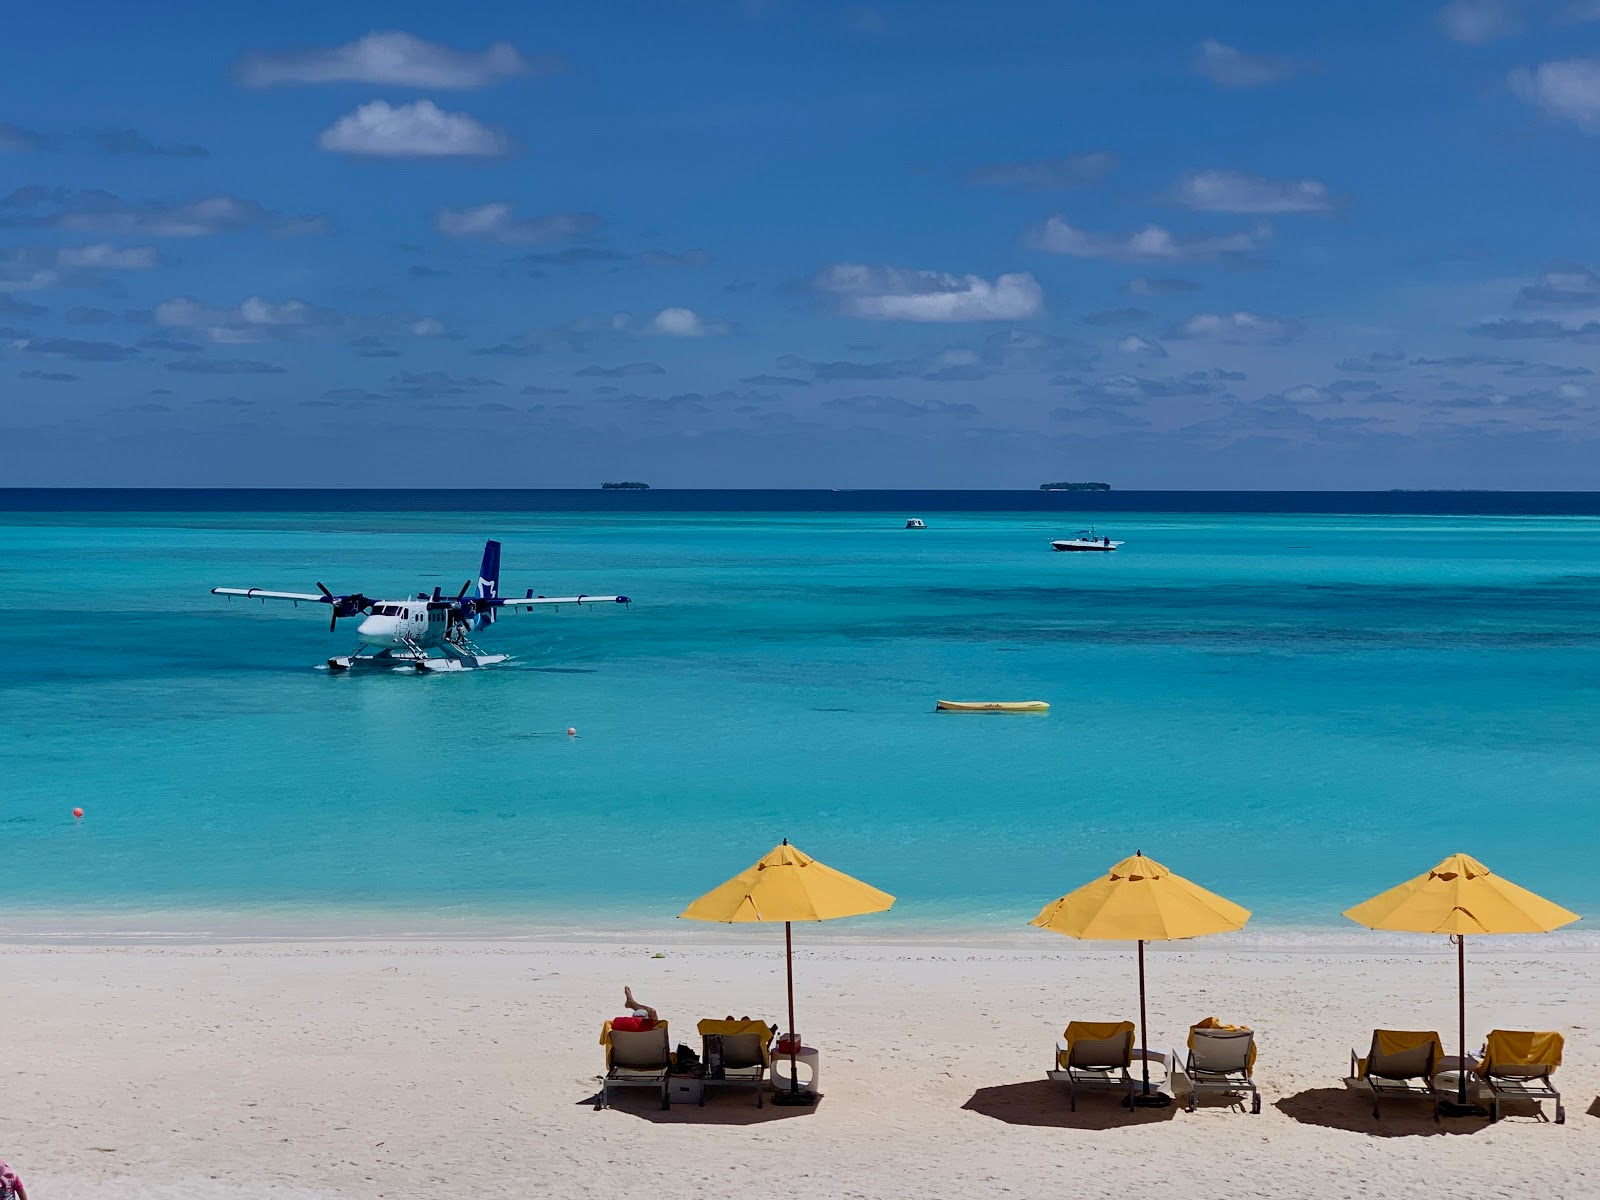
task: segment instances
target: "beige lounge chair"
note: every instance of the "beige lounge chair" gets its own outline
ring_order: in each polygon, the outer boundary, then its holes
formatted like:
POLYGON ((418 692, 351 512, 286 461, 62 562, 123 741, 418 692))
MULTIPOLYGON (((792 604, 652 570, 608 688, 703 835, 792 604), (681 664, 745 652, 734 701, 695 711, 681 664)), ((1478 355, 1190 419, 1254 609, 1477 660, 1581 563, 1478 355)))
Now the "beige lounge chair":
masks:
POLYGON ((1131 1108, 1137 1081, 1127 1069, 1132 1061, 1135 1027, 1132 1022, 1103 1023, 1074 1021, 1069 1023, 1057 1048, 1054 1067, 1047 1072, 1048 1079, 1068 1083, 1070 1108, 1076 1111, 1076 1100, 1079 1089, 1120 1090, 1124 1093, 1123 1104, 1131 1108))
POLYGON ((1222 1025, 1213 1017, 1190 1028, 1186 1069, 1189 1080, 1188 1111, 1196 1111, 1199 1092, 1206 1091, 1235 1095, 1247 1093, 1251 1096, 1251 1114, 1259 1114, 1262 1105, 1259 1091, 1253 1079, 1253 1070, 1256 1054, 1253 1031, 1248 1028, 1222 1025))
POLYGON ((1495 1030, 1489 1034, 1476 1071, 1491 1093, 1490 1122, 1499 1121, 1501 1100, 1530 1101, 1552 1100, 1555 1105, 1555 1124, 1565 1124, 1565 1111, 1560 1094, 1549 1078, 1561 1062, 1565 1039, 1560 1033, 1495 1030))
POLYGON ((1367 1058, 1360 1058, 1353 1049, 1351 1055, 1351 1073, 1346 1082, 1352 1089, 1369 1091, 1372 1097, 1374 1119, 1380 1118, 1380 1104, 1383 1099, 1404 1098, 1428 1099, 1432 1102, 1434 1119, 1439 1121, 1439 1101, 1444 1098, 1435 1087, 1433 1077, 1444 1056, 1442 1043, 1437 1032, 1375 1030, 1367 1058))
POLYGON ((763 1106, 763 1085, 770 1063, 770 1045, 777 1028, 758 1020, 740 1019, 705 1019, 698 1023, 697 1029, 702 1039, 702 1062, 705 1067, 704 1085, 730 1084, 750 1086, 754 1092, 758 1109, 763 1106))
POLYGON ((612 1086, 654 1086, 660 1088, 662 1109, 670 1108, 668 1081, 673 1065, 673 1060, 667 1022, 661 1021, 648 1031, 615 1030, 608 1020, 601 1029, 600 1044, 606 1049, 606 1073, 603 1080, 600 1100, 595 1110, 609 1107, 609 1093, 612 1086))

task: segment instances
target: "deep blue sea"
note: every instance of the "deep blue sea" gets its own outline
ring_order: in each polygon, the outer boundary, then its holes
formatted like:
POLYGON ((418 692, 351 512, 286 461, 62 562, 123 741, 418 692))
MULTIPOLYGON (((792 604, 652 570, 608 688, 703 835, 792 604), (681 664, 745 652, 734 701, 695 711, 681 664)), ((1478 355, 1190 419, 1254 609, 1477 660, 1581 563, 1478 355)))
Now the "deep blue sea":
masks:
POLYGON ((1600 495, 1484 493, 295 493, 0 491, 0 615, 9 633, 0 685, 0 926, 144 929, 666 930, 682 906, 786 837, 817 857, 896 893, 898 905, 874 930, 1019 929, 1042 905, 1137 848, 1253 909, 1259 928, 1341 926, 1340 910, 1460 849, 1581 913, 1600 911, 1600 602, 1600 495), (402 595, 473 576, 485 536, 504 542, 504 591, 628 593, 633 606, 506 617, 479 641, 517 657, 505 667, 445 676, 332 676, 317 664, 353 647, 353 624, 329 635, 325 610, 220 600, 215 585, 402 595), (940 716, 935 699, 1048 699, 1046 716, 940 716), (1055 555, 1047 542, 1090 523, 1127 544, 1113 555, 1055 555))

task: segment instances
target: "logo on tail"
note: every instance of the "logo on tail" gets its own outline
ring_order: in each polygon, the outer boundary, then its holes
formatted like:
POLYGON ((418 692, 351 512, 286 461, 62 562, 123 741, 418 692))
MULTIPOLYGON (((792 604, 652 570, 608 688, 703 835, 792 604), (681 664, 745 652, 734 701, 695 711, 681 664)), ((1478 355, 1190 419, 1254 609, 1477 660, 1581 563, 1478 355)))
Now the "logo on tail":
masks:
MULTIPOLYGON (((492 599, 497 597, 500 572, 501 544, 493 539, 486 542, 478 580, 477 596, 481 599, 492 599)), ((474 630, 482 630, 494 622, 494 608, 485 607, 476 616, 473 623, 474 630)))

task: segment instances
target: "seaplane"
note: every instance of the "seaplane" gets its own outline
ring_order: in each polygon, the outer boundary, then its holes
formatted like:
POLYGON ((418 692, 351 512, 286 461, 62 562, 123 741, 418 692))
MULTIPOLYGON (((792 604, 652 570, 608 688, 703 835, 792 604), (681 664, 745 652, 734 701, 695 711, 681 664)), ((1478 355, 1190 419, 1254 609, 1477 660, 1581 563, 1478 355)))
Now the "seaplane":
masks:
POLYGON ((501 543, 490 539, 485 546, 474 595, 472 579, 465 582, 455 597, 445 596, 439 587, 401 599, 371 599, 360 591, 337 595, 318 581, 318 593, 298 593, 249 588, 215 587, 211 594, 225 597, 326 605, 329 609, 331 633, 342 619, 364 616, 356 631, 360 643, 352 654, 328 658, 326 667, 335 672, 378 669, 424 672, 457 671, 491 666, 507 661, 512 655, 487 652, 474 643, 469 634, 487 629, 501 612, 532 611, 536 608, 604 604, 630 605, 630 597, 619 595, 536 596, 530 588, 523 597, 499 596, 501 543))

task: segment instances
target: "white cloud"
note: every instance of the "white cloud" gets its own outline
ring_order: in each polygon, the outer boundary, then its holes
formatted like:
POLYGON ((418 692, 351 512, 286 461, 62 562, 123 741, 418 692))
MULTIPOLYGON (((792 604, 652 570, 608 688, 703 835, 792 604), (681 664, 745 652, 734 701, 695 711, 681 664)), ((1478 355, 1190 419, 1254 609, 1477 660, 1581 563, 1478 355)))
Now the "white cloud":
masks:
POLYGON ((509 153, 512 145, 504 133, 484 125, 468 114, 443 111, 428 99, 394 106, 378 99, 362 105, 320 133, 317 143, 321 149, 357 156, 399 158, 501 158, 509 153))
POLYGON ((280 53, 253 53, 243 58, 234 70, 242 86, 258 88, 287 84, 356 83, 442 89, 476 89, 513 77, 562 69, 562 61, 554 55, 530 60, 509 42, 496 42, 480 53, 463 52, 398 31, 374 31, 354 42, 334 48, 280 53))
POLYGON ((1523 99, 1559 117, 1570 120, 1589 132, 1600 132, 1600 58, 1573 58, 1546 62, 1533 68, 1517 68, 1509 77, 1510 87, 1523 99))
POLYGON ((1030 245, 1048 252, 1079 257, 1131 262, 1206 262, 1256 251, 1271 238, 1271 228, 1263 223, 1252 230, 1220 235, 1180 236, 1161 226, 1152 224, 1127 235, 1096 234, 1075 227, 1059 216, 1053 216, 1027 238, 1030 245))
POLYGON ((967 182, 976 186, 996 186, 1021 191, 1058 190, 1091 187, 1103 182, 1117 165, 1117 157, 1109 151, 1094 151, 1057 159, 1020 161, 996 164, 973 170, 967 175, 967 182))
POLYGON ((1229 313, 1198 313, 1190 318, 1167 335, 1174 338, 1201 339, 1233 344, 1277 345, 1293 340, 1302 330, 1302 326, 1294 320, 1261 315, 1247 311, 1237 311, 1229 313))
MULTIPOLYGON (((1288 403, 1295 405, 1338 403, 1342 401, 1342 397, 1337 393, 1329 389, 1307 384, 1299 384, 1287 388, 1277 397, 1288 403)), ((1268 397, 1269 401, 1275 397, 1268 397)))
POLYGON ((154 308, 155 322, 164 327, 194 330, 218 344, 243 344, 297 337, 342 325, 340 314, 294 299, 275 305, 258 296, 247 297, 236 309, 210 308, 191 296, 170 298, 154 308))
POLYGON ((1282 56, 1249 54, 1214 39, 1206 39, 1197 46, 1191 64, 1193 71, 1222 87, 1243 89, 1269 85, 1314 69, 1313 65, 1282 56))
POLYGON ((1132 295, 1145 296, 1163 296, 1189 291, 1198 290, 1200 285, 1192 281, 1173 278, 1160 278, 1139 276, 1132 279, 1125 285, 1123 290, 1132 295))
POLYGON ((812 280, 814 288, 840 296, 843 314, 865 319, 929 322, 955 322, 1029 319, 1043 309, 1043 290, 1030 273, 1001 274, 992 283, 978 276, 845 263, 828 266, 812 280))
POLYGON ((434 337, 441 336, 446 332, 446 328, 442 321, 435 318, 429 317, 420 319, 410 325, 410 331, 414 336, 423 337, 434 337))
POLYGON ((1549 268, 1541 274, 1537 282, 1519 289, 1517 307, 1566 306, 1581 306, 1600 307, 1600 274, 1593 269, 1579 264, 1558 264, 1549 268))
POLYGON ((26 152, 42 148, 45 143, 43 138, 38 134, 10 123, 0 122, 0 152, 26 152))
POLYGON ((1117 340, 1116 349, 1122 354, 1149 357, 1167 357, 1167 352, 1164 346, 1158 341, 1138 335, 1129 335, 1117 340))
POLYGON ((51 189, 31 184, 0 199, 0 223, 27 228, 54 228, 72 232, 165 237, 194 237, 259 230, 281 237, 329 233, 332 225, 322 214, 286 217, 266 209, 254 201, 223 193, 185 202, 160 201, 137 204, 102 190, 51 189))
POLYGON ((77 247, 64 247, 58 252, 57 261, 64 267, 92 269, 121 270, 137 270, 153 268, 158 264, 159 256, 154 246, 117 247, 109 243, 98 243, 77 247))
POLYGON ((440 208, 435 218, 435 227, 440 234, 454 238, 477 238, 505 245, 523 245, 546 244, 567 240, 592 232, 601 226, 602 220, 593 213, 558 212, 517 219, 509 202, 491 202, 476 207, 463 209, 440 208))
POLYGON ((660 310, 645 326, 645 332, 669 336, 688 337, 721 336, 730 332, 728 326, 722 322, 707 321, 692 309, 681 307, 670 307, 660 310))
POLYGON ((1200 211, 1250 214, 1321 213, 1334 211, 1335 201, 1324 182, 1311 178, 1279 180, 1223 169, 1213 168, 1187 172, 1173 185, 1170 195, 1173 202, 1200 211))
POLYGON ((1458 43, 1482 44, 1519 32, 1521 28, 1520 5, 1513 0, 1452 0, 1437 11, 1437 20, 1442 30, 1449 39, 1458 43))
POLYGON ((13 267, 8 264, 0 264, 0 292, 17 292, 41 290, 53 287, 59 280, 59 275, 53 271, 27 268, 22 266, 13 267))

